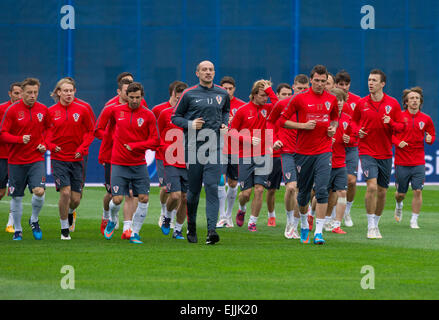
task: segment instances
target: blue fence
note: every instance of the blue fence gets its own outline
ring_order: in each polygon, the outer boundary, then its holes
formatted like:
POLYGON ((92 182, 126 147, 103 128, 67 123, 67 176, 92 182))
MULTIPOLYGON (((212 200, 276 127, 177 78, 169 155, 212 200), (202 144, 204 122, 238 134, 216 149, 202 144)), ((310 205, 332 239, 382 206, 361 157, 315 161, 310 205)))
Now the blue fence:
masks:
MULTIPOLYGON (((77 96, 91 103, 97 116, 106 101, 116 94, 116 76, 123 71, 133 72, 137 81, 142 82, 146 89, 146 102, 151 107, 168 99, 167 86, 177 78, 191 84, 196 83, 195 66, 200 60, 209 59, 216 64, 216 80, 228 74, 237 80, 237 96, 246 101, 253 81, 262 78, 271 78, 275 85, 281 82, 291 82, 297 73, 308 73, 315 64, 325 64, 333 74, 345 68, 352 76, 352 91, 362 96, 367 94, 367 77, 369 70, 376 67, 384 70, 389 78, 384 91, 400 100, 402 89, 416 85, 424 87, 425 101, 424 110, 438 124, 439 86, 439 3, 435 0, 388 0, 384 1, 320 0, 265 1, 257 0, 182 0, 123 0, 92 1, 78 0, 1 0, 0 5, 0 89, 1 101, 7 101, 7 89, 10 83, 32 75, 42 81, 39 100, 49 106, 53 103, 48 94, 62 76, 73 76, 77 82, 77 96)), ((95 140, 90 149, 87 182, 99 182, 103 180, 103 168, 96 162, 100 143, 95 140)), ((433 174, 427 176, 427 182, 439 182, 436 146, 427 149, 433 174)), ((155 169, 151 167, 152 181, 155 169)))

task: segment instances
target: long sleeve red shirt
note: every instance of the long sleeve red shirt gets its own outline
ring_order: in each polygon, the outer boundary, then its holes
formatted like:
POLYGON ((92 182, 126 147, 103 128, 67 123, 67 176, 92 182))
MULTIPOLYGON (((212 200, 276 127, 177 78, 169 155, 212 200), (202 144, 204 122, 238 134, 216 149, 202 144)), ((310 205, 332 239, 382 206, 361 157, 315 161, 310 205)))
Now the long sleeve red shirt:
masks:
MULTIPOLYGON (((8 159, 9 148, 9 144, 2 141, 0 141, 0 159, 8 159)), ((13 103, 10 100, 1 104, 0 105, 0 124, 2 120, 5 112, 8 107, 13 103)))
POLYGON ((273 144, 267 143, 266 138, 273 139, 274 130, 267 125, 267 119, 275 103, 279 100, 270 86, 265 92, 267 93, 271 101, 272 102, 261 106, 250 102, 240 107, 235 114, 230 126, 231 130, 229 132, 231 138, 230 140, 232 150, 235 144, 237 143, 232 140, 239 141, 239 158, 265 155, 270 152, 272 145, 273 144), (251 146, 252 137, 262 138, 259 146, 251 146))
POLYGON ((436 138, 434 125, 432 119, 427 115, 419 111, 415 114, 412 114, 407 110, 402 113, 402 119, 406 125, 404 131, 398 133, 394 133, 392 137, 392 142, 395 146, 395 165, 410 166, 424 165, 425 161, 424 138, 427 133, 433 137, 429 144, 433 144, 436 138), (400 149, 399 144, 404 140, 408 145, 400 149))
MULTIPOLYGON (((101 141, 98 158, 98 162, 102 164, 111 163, 111 155, 113 143, 114 127, 115 123, 110 120, 104 130, 95 131, 94 133, 96 138, 100 139, 101 141)), ((105 109, 111 107, 119 105, 118 103, 112 103, 114 104, 105 105, 103 110, 101 112, 100 118, 105 109)))
POLYGON ((82 160, 94 138, 93 133, 93 117, 86 106, 75 101, 66 106, 63 105, 59 102, 49 108, 49 112, 51 116, 51 127, 49 131, 48 145, 51 152, 51 158, 55 160, 74 162, 82 160), (81 153, 81 157, 75 159, 75 153, 81 153), (54 151, 57 146, 61 148, 61 150, 57 152, 54 151))
POLYGON ((401 108, 397 100, 385 94, 379 102, 373 102, 370 95, 359 100, 358 104, 355 109, 352 119, 358 129, 362 129, 368 134, 359 140, 359 155, 368 155, 378 159, 388 159, 392 157, 392 136, 393 132, 399 132, 404 130, 404 124, 401 117, 401 108), (383 117, 386 115, 390 116, 391 120, 389 124, 384 124, 383 117))
MULTIPOLYGON (((231 123, 235 114, 240 107, 246 104, 247 103, 238 98, 234 97, 230 100, 230 106, 229 119, 228 126, 230 130, 231 123)), ((233 150, 231 142, 231 136, 229 135, 225 135, 224 138, 224 143, 223 154, 237 154, 239 150, 233 150)))
MULTIPOLYGON (((293 96, 281 100, 276 103, 271 112, 267 120, 275 127, 274 143, 277 139, 278 140, 282 141, 283 147, 278 151, 280 154, 285 153, 296 153, 296 144, 297 130, 293 129, 289 129, 282 127, 278 126, 278 121, 282 113, 285 109, 293 97, 293 96)), ((289 120, 296 122, 297 120, 296 114, 295 112, 289 120)))
POLYGON ((184 134, 183 129, 175 125, 171 122, 171 118, 174 111, 174 106, 169 108, 162 110, 158 119, 158 128, 160 136, 160 147, 163 152, 163 159, 164 166, 173 166, 179 168, 186 168, 184 149, 184 134), (178 146, 174 149, 169 149, 171 145, 178 146), (179 150, 179 146, 181 147, 179 150))
POLYGON ((147 149, 155 150, 160 143, 156 125, 156 119, 153 113, 145 107, 141 106, 134 110, 129 107, 127 103, 123 105, 111 106, 103 110, 96 124, 95 131, 95 136, 102 135, 109 121, 113 122, 115 126, 113 138, 113 145, 111 159, 112 164, 128 166, 133 165, 142 165, 146 164, 145 153, 147 149), (132 150, 130 152, 125 146, 126 143, 132 150))
POLYGON ((44 153, 41 153, 36 147, 41 144, 47 147, 46 138, 47 131, 50 125, 50 117, 48 107, 36 101, 32 107, 25 105, 22 99, 8 107, 4 114, 0 127, 0 135, 2 141, 9 144, 8 164, 28 164, 44 160, 44 153), (23 143, 23 135, 30 135, 32 139, 26 144, 23 143))
MULTIPOLYGON (((168 100, 167 101, 153 107, 152 111, 154 114, 157 120, 159 119, 160 113, 164 110, 172 107, 168 100)), ((159 147, 158 147, 156 151, 155 158, 158 160, 164 160, 164 151, 162 147, 162 143, 161 142, 159 147)), ((161 136, 160 134, 160 138, 161 140, 161 136)))
POLYGON ((338 121, 338 125, 336 133, 333 138, 334 141, 332 145, 332 168, 338 168, 346 166, 346 151, 345 149, 347 145, 343 140, 343 134, 349 135, 352 140, 353 133, 350 126, 351 120, 351 116, 343 112, 342 112, 339 117, 338 121))
MULTIPOLYGON (((349 91, 348 95, 348 99, 345 105, 344 106, 342 111, 352 117, 356 106, 361 98, 360 96, 356 95, 349 91)), ((359 138, 357 137, 351 137, 350 141, 347 145, 347 147, 357 147, 359 142, 359 138)))
POLYGON ((295 95, 281 115, 278 121, 280 126, 284 127, 286 121, 291 119, 294 113, 297 113, 299 123, 305 123, 311 120, 316 120, 316 127, 312 130, 297 129, 296 153, 307 155, 314 155, 331 152, 332 139, 328 135, 327 129, 332 121, 338 121, 338 105, 336 97, 325 90, 322 94, 315 93, 311 88, 295 95))

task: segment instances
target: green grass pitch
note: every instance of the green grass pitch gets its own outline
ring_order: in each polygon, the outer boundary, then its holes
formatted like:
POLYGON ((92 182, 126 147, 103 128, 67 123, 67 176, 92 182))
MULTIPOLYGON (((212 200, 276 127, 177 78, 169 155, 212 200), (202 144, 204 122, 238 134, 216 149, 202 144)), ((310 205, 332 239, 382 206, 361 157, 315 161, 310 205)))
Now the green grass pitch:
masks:
POLYGON ((200 200, 198 216, 198 244, 192 244, 163 235, 157 224, 160 209, 157 186, 151 189, 149 212, 141 231, 143 245, 135 245, 120 239, 121 229, 117 230, 112 240, 106 240, 99 231, 102 212, 102 200, 104 188, 87 187, 79 209, 76 228, 71 241, 61 241, 57 203, 58 195, 53 188, 48 188, 45 205, 40 216, 40 224, 43 231, 43 241, 35 241, 27 222, 30 216, 30 197, 27 193, 24 199, 23 228, 23 240, 19 242, 12 241, 12 235, 5 232, 10 199, 4 198, 0 203, 0 299, 178 299, 275 300, 306 299, 437 299, 439 295, 439 249, 438 232, 439 220, 438 187, 427 186, 423 192, 424 203, 419 220, 420 230, 413 230, 409 227, 411 198, 410 191, 404 205, 404 215, 401 223, 396 223, 393 217, 395 188, 389 188, 385 211, 380 222, 381 240, 366 240, 366 217, 364 207, 364 187, 359 187, 352 211, 354 226, 350 228, 344 227, 348 234, 340 235, 324 232, 326 245, 301 244, 299 240, 287 240, 283 236, 286 218, 283 205, 284 187, 278 192, 276 205, 277 227, 267 227, 267 213, 265 203, 261 212, 256 233, 247 232, 247 227, 217 230, 222 240, 214 246, 205 246, 206 226, 203 194, 200 200), (60 271, 65 264, 74 267, 75 289, 62 289, 61 281, 65 274, 60 271), (361 285, 363 277, 371 277, 373 273, 361 273, 363 266, 373 266, 374 289, 363 289, 361 285))

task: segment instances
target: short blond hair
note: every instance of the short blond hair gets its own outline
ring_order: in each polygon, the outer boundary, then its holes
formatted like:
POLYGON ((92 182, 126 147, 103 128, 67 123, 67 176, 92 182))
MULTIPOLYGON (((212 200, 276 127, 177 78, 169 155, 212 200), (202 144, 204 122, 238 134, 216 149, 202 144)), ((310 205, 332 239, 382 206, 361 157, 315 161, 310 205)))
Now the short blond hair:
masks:
POLYGON ((76 89, 75 82, 71 77, 66 77, 61 79, 57 82, 57 83, 54 89, 51 93, 50 96, 57 102, 59 101, 59 97, 57 93, 57 92, 61 87, 61 86, 66 83, 72 85, 74 89, 76 89))
POLYGON ((347 93, 343 90, 339 88, 334 88, 329 91, 334 95, 335 95, 338 101, 343 100, 341 101, 347 102, 347 93))

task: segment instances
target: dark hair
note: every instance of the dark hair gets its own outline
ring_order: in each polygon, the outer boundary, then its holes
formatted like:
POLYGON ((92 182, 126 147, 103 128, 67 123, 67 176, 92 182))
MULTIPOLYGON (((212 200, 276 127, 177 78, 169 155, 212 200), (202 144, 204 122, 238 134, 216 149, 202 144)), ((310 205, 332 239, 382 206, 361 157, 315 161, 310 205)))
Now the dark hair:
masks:
POLYGON ((141 91, 141 95, 143 98, 144 94, 144 89, 141 83, 137 82, 132 82, 128 87, 126 91, 126 93, 127 95, 132 92, 136 92, 140 90, 141 91))
POLYGON ((234 87, 236 87, 235 81, 233 77, 229 76, 225 76, 221 79, 220 84, 220 86, 223 86, 224 83, 228 83, 232 85, 234 87))
POLYGON ((325 74, 328 78, 328 72, 326 67, 322 65, 316 65, 316 67, 315 65, 311 71, 310 76, 311 80, 316 72, 318 74, 320 75, 322 75, 325 74))
POLYGON ((349 73, 347 72, 348 71, 342 70, 338 72, 335 77, 335 83, 345 82, 349 84, 351 82, 351 78, 349 73))
POLYGON ((37 85, 39 88, 41 85, 41 84, 39 80, 35 78, 27 78, 21 82, 21 88, 23 89, 28 85, 32 86, 37 85))
POLYGON ((122 90, 123 85, 129 84, 133 83, 133 81, 129 79, 122 79, 122 80, 118 82, 118 89, 121 90, 122 90))
POLYGON ((309 77, 304 74, 298 74, 294 79, 294 83, 298 83, 305 84, 309 83, 309 77))
POLYGON ((334 79, 334 85, 335 83, 335 76, 330 72, 328 72, 328 78, 331 77, 332 77, 333 81, 334 79))
POLYGON ((184 91, 188 86, 187 84, 181 81, 175 80, 177 81, 172 82, 169 86, 169 94, 171 97, 174 91, 178 93, 180 93, 184 91))
POLYGON ((279 95, 280 91, 284 88, 288 88, 286 89, 292 90, 291 86, 287 83, 281 83, 277 86, 276 91, 279 95))
POLYGON ((21 82, 15 82, 11 84, 9 90, 11 92, 12 92, 14 87, 20 87, 21 89, 21 82))
POLYGON ((131 76, 134 80, 134 77, 132 73, 128 72, 124 72, 120 73, 117 77, 117 83, 119 83, 120 82, 122 78, 129 76, 131 76))
POLYGON ((374 69, 370 71, 370 74, 376 74, 380 75, 381 82, 386 82, 386 75, 382 70, 378 69, 374 69))
POLYGON ((423 90, 421 87, 417 86, 409 89, 405 89, 403 92, 403 108, 406 110, 408 108, 407 103, 408 99, 407 97, 409 93, 414 92, 419 94, 420 96, 420 111, 422 107, 424 101, 423 90))

